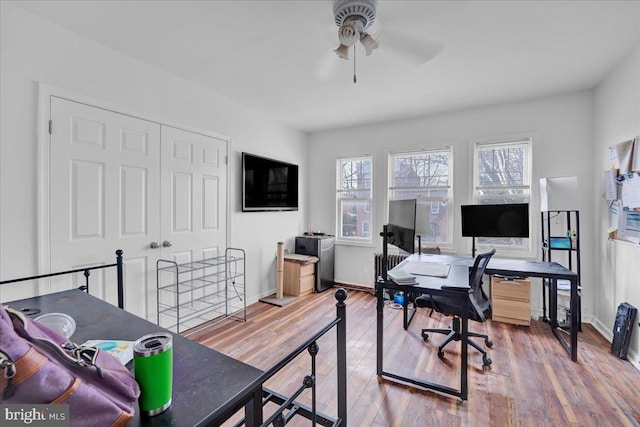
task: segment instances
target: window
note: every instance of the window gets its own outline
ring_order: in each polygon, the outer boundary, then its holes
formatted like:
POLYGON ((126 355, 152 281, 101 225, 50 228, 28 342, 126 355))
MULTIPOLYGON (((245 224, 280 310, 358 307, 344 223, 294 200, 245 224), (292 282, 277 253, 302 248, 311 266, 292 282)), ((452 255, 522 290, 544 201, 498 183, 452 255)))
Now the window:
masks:
POLYGON ((336 235, 338 240, 354 242, 368 243, 372 241, 370 232, 372 193, 372 157, 360 157, 356 158, 337 159, 337 225, 338 229, 336 235))
MULTIPOLYGON (((531 138, 525 138, 509 141, 482 143, 476 143, 474 153, 474 204, 530 203, 531 169, 531 138)), ((504 246, 529 250, 529 239, 521 238, 476 238, 477 245, 504 246)))
POLYGON ((451 147, 434 150, 425 150, 408 152, 389 153, 389 200, 399 199, 418 198, 420 202, 428 203, 430 208, 422 210, 430 213, 428 218, 417 218, 418 224, 424 224, 423 228, 415 232, 421 236, 422 243, 436 243, 441 246, 452 245, 452 212, 451 208, 453 199, 452 180, 453 175, 452 154, 451 147))

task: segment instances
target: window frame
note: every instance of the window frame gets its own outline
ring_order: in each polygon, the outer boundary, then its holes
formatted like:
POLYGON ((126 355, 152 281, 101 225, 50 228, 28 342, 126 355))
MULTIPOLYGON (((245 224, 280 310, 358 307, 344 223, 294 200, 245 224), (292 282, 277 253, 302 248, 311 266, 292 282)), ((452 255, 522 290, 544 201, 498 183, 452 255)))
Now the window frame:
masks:
MULTIPOLYGON (((373 234, 371 231, 371 226, 374 222, 373 213, 374 194, 373 190, 374 170, 373 156, 369 154, 357 156, 343 157, 336 159, 336 226, 335 235, 336 243, 348 244, 358 246, 371 246, 373 242, 373 234), (369 237, 355 236, 343 236, 343 202, 348 202, 369 201, 368 209, 364 207, 363 212, 369 214, 369 219, 365 221, 369 223, 369 237), (355 190, 361 192, 368 192, 369 197, 340 197, 344 193, 354 192, 354 189, 346 189, 342 188, 343 177, 342 175, 344 162, 355 162, 357 161, 369 161, 370 167, 369 187, 355 190)), ((359 229, 357 234, 362 234, 359 229)))
MULTIPOLYGON (((388 153, 387 190, 387 199, 386 218, 388 222, 388 202, 397 198, 392 196, 394 192, 400 190, 412 190, 416 191, 433 190, 447 190, 447 197, 430 196, 420 197, 419 200, 429 202, 429 212, 432 213, 433 209, 431 205, 435 200, 439 203, 446 202, 448 207, 447 217, 447 241, 423 241, 422 246, 436 245, 442 249, 452 249, 454 244, 454 157, 453 146, 444 146, 440 147, 423 149, 414 149, 398 151, 391 151, 388 153), (446 154, 448 158, 448 185, 408 186, 397 186, 393 185, 396 177, 393 176, 394 170, 394 158, 402 156, 411 156, 432 155, 434 154, 446 154)), ((433 224, 431 228, 433 231, 433 224)))
POLYGON ((493 247, 509 252, 532 254, 532 240, 534 233, 533 225, 532 196, 533 170, 533 136, 516 136, 516 137, 498 140, 494 139, 475 141, 473 145, 472 184, 472 198, 473 204, 480 204, 481 200, 487 200, 494 204, 498 201, 505 198, 505 196, 495 195, 482 195, 480 192, 490 190, 505 190, 509 191, 518 190, 522 190, 524 194, 520 195, 514 194, 513 198, 521 199, 518 202, 529 204, 529 222, 530 238, 524 238, 523 245, 493 243, 489 244, 482 242, 481 238, 476 238, 476 248, 487 249, 493 247), (526 150, 525 158, 523 162, 523 184, 515 185, 493 186, 481 186, 480 181, 479 158, 480 151, 489 147, 495 148, 504 147, 516 147, 518 146, 524 146, 526 150))

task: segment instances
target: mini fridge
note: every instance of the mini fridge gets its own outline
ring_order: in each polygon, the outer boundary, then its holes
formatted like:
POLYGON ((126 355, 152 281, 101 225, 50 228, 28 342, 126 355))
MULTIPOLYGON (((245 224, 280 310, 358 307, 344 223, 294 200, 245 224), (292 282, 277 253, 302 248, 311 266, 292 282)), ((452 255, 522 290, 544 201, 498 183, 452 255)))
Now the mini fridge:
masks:
POLYGON ((310 236, 297 236, 295 239, 295 253, 300 254, 314 256, 318 258, 315 269, 315 292, 321 292, 334 286, 334 257, 335 237, 330 235, 314 235, 310 236))

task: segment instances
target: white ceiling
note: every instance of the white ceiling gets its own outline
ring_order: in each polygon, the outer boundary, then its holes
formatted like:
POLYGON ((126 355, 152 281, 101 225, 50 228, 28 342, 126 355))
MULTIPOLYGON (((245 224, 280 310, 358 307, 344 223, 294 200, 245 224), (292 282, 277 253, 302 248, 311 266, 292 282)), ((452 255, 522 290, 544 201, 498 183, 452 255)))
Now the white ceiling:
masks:
POLYGON ((372 32, 380 37, 380 48, 366 58, 359 49, 357 59, 357 84, 352 83, 353 61, 340 60, 331 50, 337 46, 337 27, 333 23, 332 1, 20 1, 18 5, 40 16, 109 47, 188 80, 300 130, 311 132, 350 125, 487 105, 591 88, 640 41, 640 1, 379 1, 377 23, 372 32), (425 64, 416 66, 410 54, 427 54, 440 43, 442 51, 425 64), (391 48, 392 35, 400 33, 414 41, 404 49, 391 48))

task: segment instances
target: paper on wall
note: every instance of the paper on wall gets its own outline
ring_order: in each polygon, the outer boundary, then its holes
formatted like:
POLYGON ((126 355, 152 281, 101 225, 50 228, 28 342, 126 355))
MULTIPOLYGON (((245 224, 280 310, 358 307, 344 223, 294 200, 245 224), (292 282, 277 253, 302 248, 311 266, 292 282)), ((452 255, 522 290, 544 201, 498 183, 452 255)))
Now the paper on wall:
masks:
POLYGON ((619 221, 620 203, 618 200, 614 200, 609 207, 609 227, 608 232, 612 232, 617 230, 619 225, 619 221))
POLYGON ((619 169, 619 163, 617 153, 615 146, 610 146, 609 149, 609 157, 610 165, 611 169, 619 169))
POLYGON ((629 140, 615 145, 616 152, 620 170, 619 172, 621 175, 629 172, 631 167, 633 150, 634 140, 629 140))
POLYGON ((605 199, 609 201, 617 199, 617 180, 616 182, 617 174, 617 169, 610 169, 605 171, 604 176, 605 180, 604 184, 605 188, 605 199))
POLYGON ((622 182, 622 197, 623 207, 631 209, 640 208, 640 176, 635 173, 631 173, 624 175, 622 182))
POLYGON ((640 238, 640 211, 624 211, 622 217, 623 217, 621 231, 622 229, 622 234, 625 238, 627 237, 640 238))
POLYGON ((633 158, 631 168, 631 170, 636 172, 640 172, 640 136, 636 136, 634 140, 633 147, 633 158))

